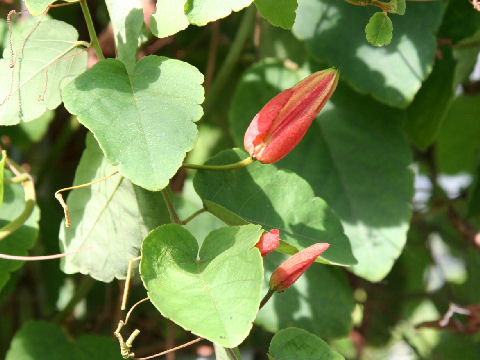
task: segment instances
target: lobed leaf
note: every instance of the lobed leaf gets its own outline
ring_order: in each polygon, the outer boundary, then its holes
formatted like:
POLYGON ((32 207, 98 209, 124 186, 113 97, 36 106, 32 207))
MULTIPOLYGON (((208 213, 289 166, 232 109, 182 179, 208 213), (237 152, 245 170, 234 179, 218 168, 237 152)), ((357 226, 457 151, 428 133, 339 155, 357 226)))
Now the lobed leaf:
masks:
MULTIPOLYGON (((89 275, 98 280, 108 282, 115 278, 120 279, 125 278, 129 260, 138 256, 142 240, 152 229, 161 224, 169 222, 169 216, 162 197, 159 193, 152 193, 132 184, 128 180, 117 175, 102 182, 71 191, 67 200, 72 224, 70 228, 65 227, 63 221, 60 230, 60 246, 64 252, 90 247, 85 251, 62 258, 62 265, 63 271, 70 274, 78 272, 89 275)), ((111 174, 117 169, 107 162, 92 136, 87 136, 87 145, 75 174, 74 185, 86 183, 111 174)))
POLYGON ((212 231, 203 242, 200 251, 196 239, 185 229, 177 224, 168 224, 157 228, 146 237, 142 245, 142 255, 140 270, 142 279, 151 301, 163 315, 186 329, 219 345, 230 348, 239 345, 249 333, 260 303, 263 274, 262 260, 258 249, 254 247, 262 233, 261 227, 252 225, 223 228, 212 231))
POLYGON ((184 62, 157 56, 146 56, 137 63, 132 73, 128 73, 123 63, 117 60, 109 59, 101 61, 69 84, 63 91, 64 106, 73 114, 78 115, 78 120, 93 132, 109 162, 119 166, 119 171, 134 183, 146 189, 154 191, 163 189, 181 165, 186 154, 196 142, 197 130, 194 122, 200 119, 203 113, 201 106, 203 99, 203 75, 194 67, 184 62))
POLYGON ((4 85, 0 89, 0 125, 12 125, 33 120, 39 117, 48 109, 55 109, 61 102, 60 92, 66 83, 85 70, 87 63, 87 53, 81 51, 77 42, 78 34, 74 27, 64 22, 44 17, 37 21, 30 21, 25 25, 16 26, 12 36, 13 58, 8 47, 4 50, 3 57, 0 61, 0 83, 4 85), (9 68, 13 60, 14 68, 9 68))

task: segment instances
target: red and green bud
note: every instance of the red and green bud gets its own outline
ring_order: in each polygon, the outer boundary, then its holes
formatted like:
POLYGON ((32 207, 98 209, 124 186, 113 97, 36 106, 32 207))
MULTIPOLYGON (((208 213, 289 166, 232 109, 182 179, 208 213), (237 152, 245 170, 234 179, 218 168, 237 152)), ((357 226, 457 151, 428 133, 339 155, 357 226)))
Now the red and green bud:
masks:
POLYGON ((327 243, 316 243, 293 255, 279 266, 272 274, 270 280, 270 290, 278 292, 282 292, 292 285, 310 266, 316 259, 320 255, 331 245, 327 243))
POLYGON ((244 146, 251 157, 256 159, 263 163, 273 163, 279 160, 289 153, 300 141, 304 136, 312 121, 320 111, 333 93, 338 83, 339 74, 337 70, 332 68, 311 74, 293 87, 282 92, 269 101, 252 120, 244 136, 244 146))
POLYGON ((262 235, 259 241, 255 246, 259 249, 262 257, 266 256, 269 253, 274 250, 278 247, 280 243, 279 236, 279 230, 277 229, 273 229, 267 233, 262 234, 262 235))

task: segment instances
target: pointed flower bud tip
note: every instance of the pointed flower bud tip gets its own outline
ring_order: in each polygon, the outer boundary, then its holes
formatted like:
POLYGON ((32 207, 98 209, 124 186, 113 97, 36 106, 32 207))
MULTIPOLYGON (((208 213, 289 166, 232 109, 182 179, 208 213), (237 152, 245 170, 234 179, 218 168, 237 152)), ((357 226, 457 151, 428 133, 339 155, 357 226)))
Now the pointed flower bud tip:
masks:
POLYGON ((316 259, 320 255, 331 245, 327 243, 316 243, 293 255, 280 265, 272 274, 270 280, 270 289, 278 292, 282 292, 292 285, 310 266, 316 259))
POLYGON ((262 234, 262 235, 259 241, 255 246, 259 249, 262 257, 266 256, 269 253, 274 250, 278 247, 280 242, 279 237, 279 230, 277 229, 273 229, 267 233, 262 234))
POLYGON ((282 92, 270 100, 256 115, 248 127, 244 137, 244 146, 251 157, 256 159, 263 163, 273 163, 279 160, 289 153, 302 139, 311 123, 332 95, 338 83, 339 73, 336 69, 330 68, 313 74, 302 80, 293 87, 282 92))

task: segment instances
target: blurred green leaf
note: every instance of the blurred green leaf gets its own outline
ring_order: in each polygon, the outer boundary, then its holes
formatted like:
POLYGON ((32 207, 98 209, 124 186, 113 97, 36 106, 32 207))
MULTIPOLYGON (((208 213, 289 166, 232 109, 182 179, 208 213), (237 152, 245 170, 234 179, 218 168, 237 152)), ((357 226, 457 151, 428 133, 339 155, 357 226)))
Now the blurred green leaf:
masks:
POLYGON ((390 12, 395 13, 399 15, 404 15, 406 10, 406 0, 390 0, 389 4, 390 6, 390 12))
POLYGON ((299 359, 320 360, 344 360, 343 356, 336 352, 331 350, 328 344, 318 337, 302 329, 296 328, 287 328, 276 333, 271 342, 269 350, 269 356, 275 360, 299 359))
MULTIPOLYGON (((34 210, 26 222, 18 229, 8 236, 0 240, 0 253, 4 254, 22 256, 27 255, 28 251, 34 244, 38 235, 38 223, 40 215, 39 209, 36 205, 34 210)), ((6 225, 19 216, 22 212, 25 206, 25 196, 23 188, 21 184, 4 184, 4 193, 2 206, 0 208, 0 228, 6 225)), ((9 278, 9 273, 17 270, 23 265, 23 261, 16 261, 0 259, 0 290, 9 278)), ((5 171, 5 177, 13 177, 9 171, 5 171)))
POLYGON ((167 37, 176 33, 188 27, 189 23, 188 18, 185 13, 185 5, 188 0, 157 0, 156 6, 156 10, 151 19, 151 23, 150 27, 153 34, 158 37, 161 38, 167 37))
POLYGON ((225 348, 215 343, 214 342, 215 354, 215 360, 239 360, 241 359, 241 355, 238 349, 239 348, 229 349, 225 348), (233 356, 231 352, 235 353, 233 354, 233 356))
POLYGON ((187 0, 185 4, 185 13, 187 16, 190 23, 195 25, 202 26, 208 23, 228 16, 233 11, 237 12, 250 5, 254 0, 224 0, 220 1, 216 0, 187 0))
MULTIPOLYGON (((125 278, 129 260, 138 256, 142 240, 150 231, 159 225, 169 222, 169 216, 162 197, 160 193, 152 193, 132 184, 128 180, 117 175, 102 182, 71 191, 67 199, 72 225, 66 229, 63 221, 60 230, 60 246, 64 252, 90 247, 84 251, 62 259, 63 271, 70 274, 79 272, 89 275, 98 280, 108 282, 116 278, 125 278)), ((111 174, 117 169, 106 161, 93 136, 88 136, 86 149, 83 154, 75 175, 74 185, 83 184, 111 174)))
MULTIPOLYGON (((275 332, 290 326, 300 327, 321 337, 330 339, 348 335, 352 326, 352 313, 354 306, 353 294, 345 275, 338 269, 322 264, 313 264, 294 284, 284 292, 276 295, 263 307, 256 318, 255 323, 262 326, 268 331, 275 332)), ((264 259, 265 273, 263 287, 263 293, 267 293, 269 286, 269 281, 271 274, 288 256, 274 252, 267 255, 264 259)))
POLYGON ((0 125, 13 125, 22 121, 27 122, 38 118, 48 109, 55 109, 61 102, 60 92, 67 82, 85 70, 87 63, 87 55, 85 51, 81 52, 77 44, 78 33, 74 27, 61 21, 45 18, 39 20, 35 19, 27 22, 28 26, 22 25, 15 26, 12 38, 14 57, 14 67, 10 69, 11 56, 9 47, 4 50, 3 57, 0 61, 0 81, 3 85, 0 89, 0 125))
POLYGON ((393 17, 393 24, 395 35, 390 45, 384 48, 375 48, 368 44, 362 31, 374 11, 373 7, 362 8, 337 0, 299 1, 296 20, 293 30, 296 36, 305 41, 308 50, 316 58, 338 68, 342 76, 346 80, 359 92, 369 94, 380 101, 395 107, 405 107, 412 101, 422 82, 431 71, 436 48, 436 40, 434 34, 440 23, 443 11, 441 2, 412 3, 406 15, 393 17))
POLYGON ((439 132, 442 123, 450 107, 455 96, 455 86, 453 84, 456 64, 454 60, 450 49, 446 48, 442 51, 442 59, 437 59, 435 65, 431 74, 423 84, 420 90, 416 95, 414 100, 407 110, 407 121, 405 124, 405 128, 410 139, 416 147, 423 151, 434 142, 439 132))
POLYGON ((5 150, 2 150, 0 153, 0 209, 3 202, 4 190, 4 171, 5 163, 7 155, 5 150))
POLYGON ((296 11, 298 5, 297 0, 254 0, 255 4, 258 10, 262 16, 266 19, 273 25, 281 27, 285 29, 291 29, 295 21, 296 11))
MULTIPOLYGON (((279 170, 273 165, 262 164, 257 162, 244 168, 228 171, 217 172, 209 171, 198 171, 194 179, 194 187, 201 198, 217 204, 246 221, 261 225, 266 231, 276 227, 280 232, 280 238, 290 245, 300 250, 318 242, 330 242, 330 248, 317 259, 325 262, 340 265, 351 265, 357 263, 352 254, 350 244, 337 217, 322 199, 315 197, 311 188, 301 177, 290 172, 279 170)), ((243 151, 237 149, 221 152, 205 164, 216 165, 234 163, 249 156, 243 151)), ((223 217, 221 209, 217 209, 216 216, 223 217)))
MULTIPOLYGON (((297 147, 278 163, 278 167, 292 170, 307 180, 317 196, 321 196, 340 218, 346 233, 352 245, 353 254, 359 263, 351 268, 358 275, 372 281, 379 281, 389 272, 404 246, 411 213, 409 204, 413 194, 413 176, 408 167, 411 161, 411 154, 402 132, 403 112, 382 105, 366 96, 360 96, 341 82, 334 94, 297 147)), ((250 121, 266 102, 281 91, 292 86, 308 74, 302 71, 294 71, 277 62, 268 61, 255 65, 246 72, 237 86, 230 115, 230 122, 237 145, 243 146, 243 135, 250 121)))
POLYGON ((163 315, 186 329, 219 345, 231 348, 240 344, 249 334, 260 304, 263 269, 260 253, 254 246, 258 241, 262 233, 260 226, 249 225, 238 227, 231 227, 215 230, 208 235, 199 251, 197 240, 186 230, 177 224, 168 224, 157 228, 146 237, 142 245, 142 257, 140 267, 141 276, 151 301, 163 315))
POLYGON ((106 0, 106 4, 112 25, 115 39, 117 58, 123 62, 126 68, 128 73, 131 73, 135 67, 135 65, 137 58, 137 47, 138 49, 140 35, 142 31, 143 21, 143 12, 140 0, 119 1, 115 0, 106 0))
POLYGON ((60 328, 50 323, 42 321, 31 321, 24 323, 22 327, 15 335, 6 356, 6 360, 63 360, 67 359, 76 360, 118 360, 122 359, 118 346, 113 339, 101 336, 86 335, 79 337, 75 343, 71 342, 60 328))
POLYGON ((472 173, 479 162, 479 156, 480 144, 478 140, 480 136, 480 123, 478 120, 480 116, 480 95, 460 95, 453 103, 443 123, 438 136, 436 151, 436 158, 440 172, 451 174, 455 174, 462 171, 472 173))
POLYGON ((119 165, 119 171, 134 183, 152 191, 163 189, 181 165, 186 154, 194 146, 197 135, 197 129, 194 122, 200 119, 203 113, 201 106, 203 99, 203 75, 194 67, 184 62, 157 56, 146 56, 138 62, 132 74, 128 74, 122 62, 110 58, 100 62, 69 84, 62 93, 66 108, 73 114, 78 115, 78 120, 93 132, 108 160, 114 165, 119 165))
POLYGON ((393 27, 392 22, 386 13, 382 12, 377 12, 371 16, 368 23, 365 28, 366 38, 368 42, 374 46, 381 47, 390 44, 392 39, 392 35, 393 27))
MULTIPOLYGON (((54 3, 57 0, 25 0, 25 4, 30 13, 34 16, 37 16, 43 14, 50 4, 54 3)), ((75 2, 78 0, 63 0, 66 2, 75 2)))

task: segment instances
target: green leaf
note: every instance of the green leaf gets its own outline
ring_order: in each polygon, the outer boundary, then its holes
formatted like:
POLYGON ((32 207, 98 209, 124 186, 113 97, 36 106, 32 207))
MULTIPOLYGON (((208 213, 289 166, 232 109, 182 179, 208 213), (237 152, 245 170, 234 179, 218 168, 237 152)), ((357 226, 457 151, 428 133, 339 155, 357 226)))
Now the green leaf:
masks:
POLYGON ((480 216, 480 163, 476 167, 474 175, 474 179, 473 183, 470 188, 468 194, 468 205, 467 212, 468 216, 480 216))
POLYGON ((6 360, 62 360, 66 359, 77 360, 118 360, 122 359, 118 346, 113 339, 102 336, 84 335, 79 338, 76 343, 72 343, 61 329, 53 324, 42 321, 29 321, 24 323, 22 327, 15 335, 6 356, 6 360))
POLYGON ((258 10, 262 16, 266 19, 273 25, 281 27, 285 29, 291 29, 295 21, 296 12, 297 6, 298 8, 297 0, 255 0, 255 4, 258 10))
MULTIPOLYGON (((49 5, 56 1, 57 0, 25 0, 25 4, 27 8, 31 15, 36 16, 43 14, 47 9, 49 5)), ((77 0, 63 0, 66 2, 74 2, 77 0)))
MULTIPOLYGON (((339 220, 322 199, 315 197, 311 188, 302 178, 295 174, 278 169, 273 165, 268 165, 257 162, 245 168, 229 171, 216 172, 208 171, 198 171, 194 179, 194 185, 195 189, 202 199, 215 203, 249 222, 262 225, 266 231, 276 227, 280 232, 280 238, 290 245, 300 250, 318 242, 330 242, 330 248, 318 258, 324 262, 340 265, 351 265, 356 263, 351 251, 350 243, 344 233, 339 220)), ((249 156, 243 151, 237 149, 224 151, 209 160, 206 164, 215 165, 228 164, 236 162, 249 156)), ((215 215, 222 217, 222 213, 216 211, 215 215)))
POLYGON ((386 13, 382 12, 377 12, 371 16, 368 23, 365 28, 366 38, 369 43, 375 46, 379 47, 384 46, 390 44, 392 37, 393 27, 392 22, 386 13))
MULTIPOLYGON (((169 222, 169 217, 161 195, 157 193, 152 193, 132 184, 118 174, 104 181, 87 187, 74 190, 69 194, 67 202, 69 209, 72 225, 67 229, 62 222, 60 230, 60 246, 64 252, 90 247, 89 249, 62 259, 63 272, 70 273, 80 272, 89 275, 98 280, 108 282, 115 278, 121 279, 125 277, 129 260, 138 256, 139 249, 142 241, 149 231, 161 224, 169 222)), ((113 173, 117 169, 106 161, 92 136, 88 136, 87 141, 87 147, 83 154, 75 175, 74 186, 95 180, 113 173)))
POLYGON ((71 79, 85 70, 87 63, 87 56, 86 52, 79 53, 80 49, 77 43, 78 33, 74 27, 61 21, 45 18, 41 21, 31 21, 29 26, 14 27, 21 33, 14 32, 13 38, 14 60, 14 67, 10 68, 11 55, 8 46, 4 51, 3 57, 0 61, 0 81, 3 85, 0 89, 0 125, 13 125, 23 121, 27 122, 39 117, 48 109, 55 109, 61 102, 60 91, 71 79))
POLYGON ((338 68, 341 72, 342 77, 346 80, 359 92, 369 94, 380 101, 396 107, 405 107, 412 101, 422 82, 431 71, 436 49, 436 40, 434 33, 440 23, 442 16, 442 2, 411 3, 411 10, 404 16, 396 16, 392 19, 396 34, 388 48, 376 48, 367 44, 362 30, 373 12, 373 7, 361 8, 349 4, 345 1, 331 0, 300 1, 297 11, 297 17, 293 30, 297 37, 305 41, 308 50, 316 58, 338 68))
POLYGON ((398 14, 399 15, 404 15, 406 10, 406 0, 390 0, 389 5, 390 5, 390 9, 389 12, 398 14))
MULTIPOLYGON (((321 264, 313 264, 294 284, 284 292, 273 296, 261 310, 256 318, 255 323, 272 332, 276 332, 290 326, 300 327, 319 336, 330 339, 348 335, 352 326, 352 313, 354 306, 353 294, 345 275, 338 269, 321 264)), ((263 287, 263 293, 267 293, 269 286, 269 281, 271 274, 288 256, 274 252, 264 258, 265 273, 263 287)))
POLYGON ((163 315, 190 331, 222 346, 231 348, 241 343, 249 333, 260 303, 263 268, 260 253, 254 246, 258 241, 262 232, 260 227, 251 225, 218 229, 208 235, 199 252, 197 240, 186 230, 177 224, 168 224, 155 229, 145 239, 142 246, 142 258, 140 266, 141 276, 151 301, 163 315))
POLYGON ((455 174, 463 171, 473 173, 479 158, 478 154, 479 150, 480 124, 478 120, 480 116, 480 95, 471 96, 469 95, 460 95, 453 103, 444 121, 437 139, 436 154, 437 163, 440 171, 449 174, 455 174))
POLYGON ((119 1, 115 0, 106 0, 106 3, 113 29, 113 30, 117 52, 117 58, 124 63, 128 73, 131 73, 134 69, 137 57, 137 50, 139 43, 139 38, 142 30, 143 22, 143 12, 140 0, 119 1))
POLYGON ((161 38, 167 37, 187 28, 189 24, 188 19, 184 11, 187 0, 157 0, 156 8, 156 12, 152 15, 150 27, 153 34, 158 37, 161 38))
POLYGON ((336 352, 331 350, 328 344, 318 337, 302 329, 292 327, 280 331, 272 338, 269 350, 269 355, 275 360, 299 359, 320 360, 344 360, 343 356, 336 352))
POLYGON ((0 161, 0 209, 3 202, 4 190, 4 170, 6 158, 7 157, 6 152, 5 150, 2 150, 0 154, 1 154, 0 161))
POLYGON ((250 5, 254 0, 187 0, 185 4, 185 13, 187 16, 190 23, 195 25, 202 26, 209 22, 214 21, 227 16, 233 11, 237 12, 250 5))
POLYGON ((197 133, 195 122, 200 119, 203 113, 200 105, 203 100, 203 75, 194 67, 184 62, 157 56, 146 56, 138 62, 132 74, 128 74, 122 62, 111 59, 101 61, 69 84, 62 93, 66 109, 73 114, 78 115, 78 120, 93 132, 108 160, 114 165, 119 165, 119 171, 134 183, 152 191, 159 190, 165 187, 181 165, 186 154, 195 144, 197 133))
MULTIPOLYGON (((36 205, 34 210, 26 222, 21 227, 11 234, 0 241, 0 253, 4 254, 22 256, 27 255, 28 251, 34 244, 38 235, 38 224, 40 212, 36 205)), ((2 206, 0 208, 0 228, 6 225, 19 216, 22 212, 25 206, 25 197, 23 188, 21 184, 4 184, 4 194, 2 206)), ((0 259, 0 290, 9 278, 9 273, 18 270, 24 263, 20 261, 16 261, 0 259)), ((9 171, 5 171, 5 177, 9 178, 13 176, 9 171)))
MULTIPOLYGON (((282 168, 291 169, 308 181, 317 196, 321 196, 341 219, 346 234, 350 240, 354 257, 358 260, 358 265, 351 267, 356 274, 372 281, 379 281, 389 272, 395 260, 400 254, 405 243, 411 212, 409 204, 413 195, 413 174, 407 167, 411 162, 411 154, 402 132, 404 112, 379 104, 368 97, 359 95, 340 82, 336 91, 298 146, 276 165, 282 168)), ((281 91, 292 86, 308 74, 285 68, 281 63, 268 61, 256 65, 246 72, 239 83, 232 104, 230 122, 237 146, 243 144, 243 135, 250 121, 266 102, 281 91)))
POLYGON ((416 147, 423 151, 435 141, 443 121, 450 107, 455 96, 455 87, 453 83, 455 71, 455 62, 449 49, 443 50, 443 58, 437 60, 433 70, 431 74, 423 84, 422 87, 415 97, 414 102, 407 108, 407 121, 405 124, 405 128, 410 139, 416 147))

